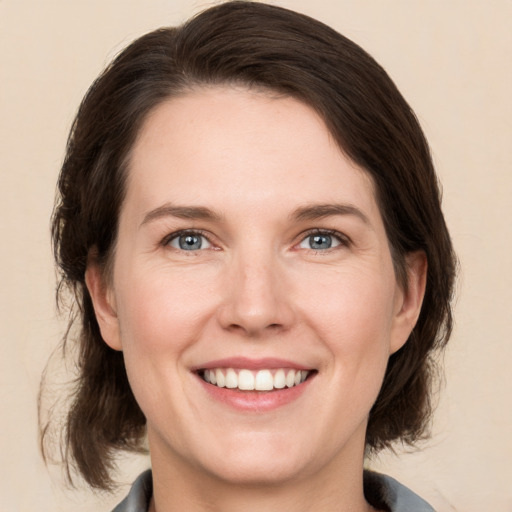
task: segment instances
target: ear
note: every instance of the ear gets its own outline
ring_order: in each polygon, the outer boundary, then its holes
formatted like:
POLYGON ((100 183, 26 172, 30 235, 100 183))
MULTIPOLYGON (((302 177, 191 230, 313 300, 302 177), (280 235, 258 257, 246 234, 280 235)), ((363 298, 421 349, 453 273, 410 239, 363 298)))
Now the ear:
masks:
POLYGON ((395 300, 395 306, 390 347, 390 354, 399 350, 406 342, 416 323, 420 313, 426 286, 427 270, 427 259, 424 251, 418 251, 407 254, 405 259, 407 278, 407 289, 405 290, 399 284, 395 300))
POLYGON ((116 306, 113 291, 105 282, 101 269, 98 263, 94 261, 89 261, 86 269, 85 278, 86 285, 92 300, 95 313, 100 329, 103 340, 114 350, 122 350, 120 335, 119 323, 116 311, 116 306))

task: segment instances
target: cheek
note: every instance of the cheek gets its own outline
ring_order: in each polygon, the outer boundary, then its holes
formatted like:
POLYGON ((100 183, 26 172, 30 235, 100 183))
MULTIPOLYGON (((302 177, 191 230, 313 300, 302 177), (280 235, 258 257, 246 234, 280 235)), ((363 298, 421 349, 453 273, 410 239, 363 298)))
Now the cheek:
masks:
POLYGON ((315 293, 309 292, 309 306, 305 307, 303 316, 322 343, 330 353, 330 362, 326 369, 343 398, 338 402, 334 399, 333 407, 344 407, 356 411, 354 416, 363 417, 368 413, 380 389, 389 357, 393 314, 394 278, 386 278, 383 270, 383 274, 358 272, 346 273, 326 281, 320 290, 314 287, 315 293))
POLYGON ((384 278, 378 273, 354 272, 333 274, 329 279, 322 280, 323 286, 301 286, 302 319, 307 322, 308 331, 314 333, 316 339, 327 352, 328 356, 323 359, 320 374, 324 380, 327 391, 322 396, 322 408, 317 414, 323 415, 334 443, 342 443, 347 434, 365 423, 381 388, 389 356, 389 351, 394 283, 393 279, 384 278))
POLYGON ((299 291, 301 298, 297 299, 297 303, 302 305, 303 310, 310 322, 315 324, 315 329, 325 333, 326 338, 340 347, 347 344, 347 349, 362 349, 364 345, 372 345, 384 342, 390 333, 393 319, 394 288, 395 288, 394 278, 387 271, 367 273, 353 270, 341 273, 334 273, 327 279, 321 280, 322 285, 312 286, 305 282, 299 291))
POLYGON ((123 351, 129 382, 139 405, 148 419, 158 418, 171 428, 176 422, 183 405, 185 395, 183 387, 185 369, 183 364, 184 356, 200 337, 201 332, 208 317, 206 312, 212 310, 208 295, 201 293, 201 289, 190 279, 179 279, 168 272, 132 272, 123 279, 119 279, 117 289, 116 301, 123 351), (162 411, 163 403, 167 404, 166 411, 162 411), (129 283, 129 286, 122 286, 122 282, 129 283))
POLYGON ((134 273, 123 282, 129 283, 128 287, 118 287, 120 291, 117 301, 123 348, 148 353, 166 351, 179 352, 197 337, 206 313, 212 310, 211 298, 212 294, 209 290, 204 276, 189 276, 185 273, 153 272, 142 272, 138 275, 134 273))

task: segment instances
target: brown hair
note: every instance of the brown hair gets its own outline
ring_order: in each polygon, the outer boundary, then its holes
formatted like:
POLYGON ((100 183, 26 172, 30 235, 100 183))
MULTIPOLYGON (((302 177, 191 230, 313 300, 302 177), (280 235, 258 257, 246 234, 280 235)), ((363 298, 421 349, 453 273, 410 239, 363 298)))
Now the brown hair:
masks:
POLYGON ((126 166, 137 132, 149 112, 164 100, 198 86, 213 84, 239 84, 273 91, 300 99, 319 113, 342 150, 372 177, 393 257, 397 278, 405 285, 405 255, 411 251, 424 250, 428 261, 426 292, 420 317, 406 345, 390 357, 382 389, 371 411, 367 433, 367 449, 379 450, 398 440, 412 444, 424 435, 431 412, 431 385, 435 364, 432 355, 446 344, 452 328, 451 301, 456 261, 440 205, 440 194, 427 143, 413 112, 386 73, 363 49, 325 25, 301 14, 267 4, 233 1, 206 10, 179 27, 158 29, 134 41, 112 62, 90 88, 81 105, 72 128, 58 184, 59 193, 54 212, 52 232, 56 260, 61 272, 59 291, 70 290, 79 309, 69 322, 78 321, 79 374, 65 427, 64 445, 66 462, 77 468, 91 487, 110 488, 113 458, 117 450, 139 450, 144 443, 145 419, 132 394, 125 371, 122 353, 110 349, 102 339, 84 278, 89 250, 96 248, 100 262, 108 264, 116 238, 117 222, 123 197, 126 166))

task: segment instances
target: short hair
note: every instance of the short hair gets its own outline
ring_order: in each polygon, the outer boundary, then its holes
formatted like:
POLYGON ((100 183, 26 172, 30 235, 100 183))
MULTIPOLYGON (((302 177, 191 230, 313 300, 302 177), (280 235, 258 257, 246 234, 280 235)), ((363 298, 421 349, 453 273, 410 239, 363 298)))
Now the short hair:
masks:
MULTIPOLYGON (((126 170, 134 140, 150 111, 170 98, 204 86, 232 84, 274 92, 304 102, 320 115, 341 150, 368 173, 374 182, 376 197, 386 230, 398 282, 406 287, 406 255, 413 251, 425 251, 428 263, 426 289, 420 316, 405 346, 390 356, 381 391, 370 412, 366 438, 367 451, 377 451, 399 441, 412 445, 426 435, 432 411, 432 386, 437 352, 445 346, 452 329, 451 303, 456 261, 440 204, 440 191, 427 143, 415 115, 383 68, 356 44, 319 21, 284 8, 259 3, 232 1, 208 9, 178 27, 158 29, 139 38, 122 51, 91 86, 80 106, 68 140, 67 151, 58 182, 58 195, 51 223, 55 257, 60 272, 59 295, 70 291, 77 307, 75 315, 70 314, 70 326, 76 322, 79 372, 62 439, 67 467, 75 467, 92 487, 106 489, 112 486, 113 461, 117 450, 140 450, 144 445, 146 421, 130 389, 121 352, 114 351, 103 341, 84 279, 89 253, 93 247, 103 268, 107 270, 117 235, 118 217, 125 193, 126 170)), ((42 445, 47 431, 48 425, 42 427, 42 445)), ((63 342, 71 342, 69 328, 63 342)))

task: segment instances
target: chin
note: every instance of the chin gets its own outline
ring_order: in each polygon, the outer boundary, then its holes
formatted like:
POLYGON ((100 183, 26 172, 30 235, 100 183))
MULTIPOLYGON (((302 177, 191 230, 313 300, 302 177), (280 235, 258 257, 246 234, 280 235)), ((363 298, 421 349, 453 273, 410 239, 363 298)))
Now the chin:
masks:
POLYGON ((239 460, 239 457, 225 459, 222 464, 209 469, 210 474, 217 479, 223 481, 227 484, 250 487, 273 486, 278 486, 290 481, 298 480, 306 471, 304 465, 301 461, 291 461, 289 457, 276 457, 275 452, 271 457, 258 457, 258 460, 239 460))
POLYGON ((310 439, 299 439, 289 435, 263 435, 254 433, 249 440, 238 439, 231 442, 229 447, 222 447, 213 458, 208 457, 209 460, 203 460, 205 469, 213 476, 227 483, 244 486, 276 486, 295 481, 295 482, 312 475, 327 463, 327 459, 320 448, 314 449, 310 439))

